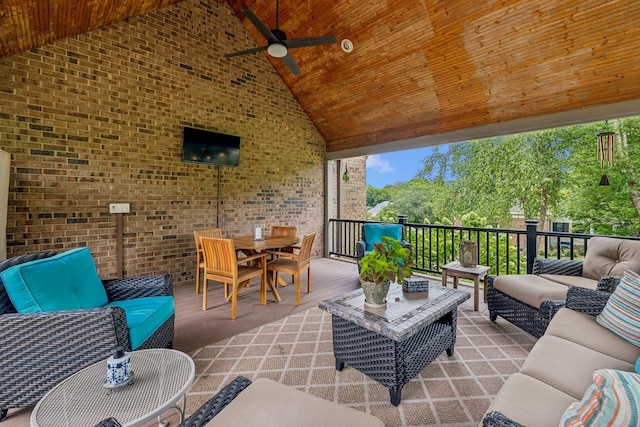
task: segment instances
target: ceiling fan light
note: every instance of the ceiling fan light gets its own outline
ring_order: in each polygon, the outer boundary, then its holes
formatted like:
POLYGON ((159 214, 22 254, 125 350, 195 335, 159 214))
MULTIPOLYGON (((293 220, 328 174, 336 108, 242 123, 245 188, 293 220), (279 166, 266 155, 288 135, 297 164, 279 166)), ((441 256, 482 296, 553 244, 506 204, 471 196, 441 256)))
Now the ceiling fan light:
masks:
POLYGON ((288 52, 286 47, 282 44, 278 43, 270 43, 267 49, 268 52, 272 57, 281 58, 287 55, 288 52))

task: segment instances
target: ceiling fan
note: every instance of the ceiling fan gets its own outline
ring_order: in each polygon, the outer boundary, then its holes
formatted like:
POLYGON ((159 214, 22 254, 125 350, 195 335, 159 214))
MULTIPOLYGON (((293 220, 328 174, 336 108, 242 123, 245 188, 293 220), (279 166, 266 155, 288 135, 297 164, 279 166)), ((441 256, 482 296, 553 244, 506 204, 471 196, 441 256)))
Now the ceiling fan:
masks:
POLYGON ((276 28, 271 30, 248 8, 243 8, 242 11, 253 24, 267 40, 267 45, 228 54, 224 57, 231 57, 255 53, 266 50, 271 57, 281 58, 294 75, 300 75, 301 71, 289 51, 289 49, 337 43, 336 37, 332 35, 328 36, 308 37, 287 40, 286 33, 279 29, 279 25, 278 20, 279 16, 278 0, 276 0, 276 28))

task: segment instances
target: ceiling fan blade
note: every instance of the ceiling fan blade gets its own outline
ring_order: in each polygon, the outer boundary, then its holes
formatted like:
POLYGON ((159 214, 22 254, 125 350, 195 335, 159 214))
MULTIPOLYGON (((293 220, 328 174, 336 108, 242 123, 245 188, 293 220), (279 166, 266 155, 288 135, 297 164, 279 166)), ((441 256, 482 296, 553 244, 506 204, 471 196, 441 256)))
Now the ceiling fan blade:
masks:
POLYGON ((264 36, 267 41, 272 42, 277 42, 279 41, 267 26, 249 9, 247 8, 242 10, 245 15, 260 32, 264 36))
POLYGON ((290 53, 287 53, 287 55, 281 58, 283 61, 294 75, 299 75, 302 73, 301 72, 298 66, 293 58, 290 53))
POLYGON ((260 46, 262 47, 258 47, 241 51, 239 51, 224 55, 228 58, 247 54, 251 54, 267 50, 267 46, 260 46))
POLYGON ((338 42, 336 36, 331 35, 329 36, 309 37, 301 38, 286 40, 286 44, 288 48, 295 48, 315 46, 321 45, 334 44, 338 42))

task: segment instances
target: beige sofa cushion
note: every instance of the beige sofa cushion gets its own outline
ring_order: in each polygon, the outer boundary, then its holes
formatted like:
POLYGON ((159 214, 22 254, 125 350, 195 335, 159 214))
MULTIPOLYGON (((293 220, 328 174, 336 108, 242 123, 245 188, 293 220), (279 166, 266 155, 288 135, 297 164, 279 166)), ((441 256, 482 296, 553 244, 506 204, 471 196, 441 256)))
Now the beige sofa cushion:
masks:
POLYGON ((498 276, 494 281, 494 288, 516 299, 534 307, 539 308, 543 301, 550 300, 565 300, 568 287, 536 275, 507 275, 503 276, 498 276))
POLYGON ((629 371, 634 371, 634 364, 604 354, 556 336, 544 334, 535 345, 521 367, 520 372, 544 382, 566 394, 573 396, 576 400, 580 400, 586 390, 592 383, 593 372, 598 369, 607 368, 629 371))
POLYGON ((487 412, 496 410, 519 423, 529 427, 541 427, 558 426, 562 415, 569 405, 577 400, 573 397, 560 391, 547 384, 529 376, 519 373, 515 373, 510 376, 492 401, 487 412))
POLYGON ((640 241, 634 241, 603 237, 594 237, 589 240, 588 246, 583 265, 583 276, 592 279, 597 280, 603 276, 622 276, 625 269, 629 269, 640 274, 640 241))
POLYGON ((598 281, 586 277, 580 276, 563 275, 551 274, 540 274, 540 277, 559 283, 566 286, 574 286, 596 290, 598 281))
POLYGON ((546 330, 546 335, 550 335, 565 339, 576 343, 612 357, 634 364, 636 360, 640 357, 640 348, 628 342, 597 323, 595 317, 590 315, 565 308, 563 308, 556 314, 546 330))
POLYGON ((375 417, 350 407, 338 404, 316 397, 266 378, 258 378, 236 397, 219 413, 209 422, 206 426, 223 426, 262 427, 266 426, 291 427, 330 426, 360 426, 364 427, 375 426, 384 427, 382 421, 375 417))

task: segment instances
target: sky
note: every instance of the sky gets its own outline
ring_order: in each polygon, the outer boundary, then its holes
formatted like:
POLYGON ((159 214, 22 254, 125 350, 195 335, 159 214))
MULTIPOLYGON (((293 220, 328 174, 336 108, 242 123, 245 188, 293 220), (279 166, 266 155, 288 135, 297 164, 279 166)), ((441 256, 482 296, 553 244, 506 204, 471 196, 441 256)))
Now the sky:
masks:
POLYGON ((422 148, 368 156, 366 166, 366 184, 376 188, 382 188, 387 185, 402 182, 406 182, 414 178, 417 172, 423 168, 422 160, 428 156, 433 152, 434 147, 422 148))

